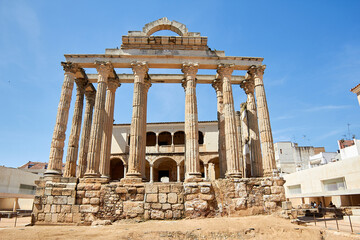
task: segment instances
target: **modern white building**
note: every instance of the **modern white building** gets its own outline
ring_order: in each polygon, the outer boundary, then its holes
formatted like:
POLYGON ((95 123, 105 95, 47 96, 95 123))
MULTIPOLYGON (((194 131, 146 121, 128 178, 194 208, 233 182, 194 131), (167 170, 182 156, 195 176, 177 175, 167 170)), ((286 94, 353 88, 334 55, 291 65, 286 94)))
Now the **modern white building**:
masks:
POLYGON ((40 179, 40 175, 35 174, 18 169, 14 168, 10 168, 2 166, 0 166, 0 210, 12 211, 17 209, 26 210, 31 210, 36 189, 35 181, 40 179))
POLYGON ((297 146, 299 144, 288 141, 280 142, 274 143, 275 157, 277 167, 279 171, 283 175, 309 168, 310 157, 325 151, 325 147, 301 146, 297 146))
POLYGON ((337 207, 344 206, 360 206, 360 161, 359 140, 351 140, 339 141, 340 152, 338 155, 334 154, 321 153, 311 157, 310 165, 314 167, 311 168, 285 175, 284 178, 286 180, 285 189, 286 197, 291 200, 294 207, 303 203, 310 203, 311 201, 322 202, 324 206, 328 206, 331 200, 337 207))

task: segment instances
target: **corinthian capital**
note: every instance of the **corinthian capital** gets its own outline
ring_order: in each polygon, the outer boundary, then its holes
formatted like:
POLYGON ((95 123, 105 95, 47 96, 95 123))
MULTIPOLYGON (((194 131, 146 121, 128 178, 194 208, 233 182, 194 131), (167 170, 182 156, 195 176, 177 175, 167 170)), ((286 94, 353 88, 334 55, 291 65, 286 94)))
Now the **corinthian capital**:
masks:
POLYGON ((254 65, 250 67, 247 73, 252 77, 262 77, 264 73, 264 71, 266 67, 266 65, 256 66, 254 65))
POLYGON ((244 90, 246 94, 254 93, 255 84, 254 83, 254 79, 252 78, 248 78, 244 80, 240 83, 240 87, 244 90))
POLYGON ((146 79, 145 78, 144 85, 144 89, 146 93, 147 93, 150 87, 152 86, 150 78, 146 79))
POLYGON ((146 62, 142 61, 135 61, 131 63, 131 66, 134 74, 138 76, 143 79, 144 79, 146 74, 147 74, 148 70, 148 66, 146 62))
POLYGON ((217 93, 218 91, 222 92, 222 80, 220 79, 215 79, 214 81, 213 79, 212 86, 215 90, 217 93))
POLYGON ((113 67, 111 63, 109 62, 99 61, 95 61, 97 72, 98 70, 98 74, 107 79, 109 75, 111 72, 112 70, 113 72, 113 67))
POLYGON ((229 79, 231 78, 232 73, 234 69, 234 65, 232 64, 219 64, 217 70, 218 75, 219 73, 220 79, 223 79, 225 77, 229 79))
POLYGON ((108 83, 107 87, 110 91, 114 91, 121 85, 119 79, 108 79, 108 83))
POLYGON ((68 73, 72 73, 74 74, 81 69, 79 67, 77 64, 70 62, 61 62, 61 66, 62 65, 65 72, 68 73))
POLYGON ((195 79, 196 75, 197 74, 199 65, 197 63, 193 63, 189 62, 191 63, 184 63, 182 66, 182 71, 184 74, 186 79, 189 76, 194 79, 195 79))

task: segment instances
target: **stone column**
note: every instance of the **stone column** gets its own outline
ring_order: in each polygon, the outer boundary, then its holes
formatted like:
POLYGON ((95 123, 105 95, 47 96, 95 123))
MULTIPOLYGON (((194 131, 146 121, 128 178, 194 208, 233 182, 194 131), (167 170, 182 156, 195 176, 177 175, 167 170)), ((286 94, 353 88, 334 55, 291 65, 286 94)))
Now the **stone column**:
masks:
POLYGON ((61 175, 62 171, 62 162, 64 147, 64 142, 66 137, 65 133, 66 131, 69 112, 75 76, 75 74, 79 69, 77 65, 69 62, 62 62, 65 73, 60 99, 58 107, 57 116, 52 139, 48 167, 45 173, 47 175, 61 175))
POLYGON ((219 132, 218 139, 219 164, 220 170, 220 178, 224 178, 225 176, 226 170, 227 168, 225 148, 225 124, 223 110, 223 99, 222 82, 217 79, 213 81, 212 85, 216 92, 217 100, 217 110, 218 128, 219 132))
POLYGON ((151 83, 150 78, 146 74, 144 81, 143 93, 144 103, 144 109, 142 113, 143 115, 142 120, 143 122, 141 128, 142 126, 142 143, 145 149, 143 152, 141 152, 140 162, 142 179, 145 180, 146 180, 146 170, 145 166, 146 160, 146 142, 147 122, 147 99, 148 91, 152 84, 151 83))
POLYGON ((251 175, 251 165, 250 154, 248 145, 249 139, 249 132, 247 116, 246 103, 247 102, 240 104, 241 112, 240 110, 241 117, 240 115, 241 127, 241 148, 243 159, 243 177, 248 179, 251 175))
MULTIPOLYGON (((242 139, 241 130, 242 132, 241 125, 241 116, 240 111, 236 111, 235 115, 236 119, 237 138, 238 140, 238 148, 240 164, 240 170, 242 174, 243 172, 243 154, 242 152, 243 148, 242 139)), ((244 176, 243 173, 242 176, 244 176)))
POLYGON ((78 154, 79 139, 80 135, 82 119, 83 107, 85 89, 88 82, 86 79, 76 79, 75 81, 77 86, 76 91, 76 98, 72 123, 72 126, 69 139, 67 154, 65 168, 63 175, 65 177, 76 177, 76 165, 78 154))
POLYGON ((87 159, 88 159, 87 168, 85 175, 85 177, 99 177, 100 175, 99 171, 100 157, 101 145, 103 133, 104 123, 105 104, 107 87, 108 77, 110 73, 113 69, 110 63, 99 62, 96 66, 98 73, 98 83, 96 96, 92 123, 90 136, 89 149, 87 159))
POLYGON ((126 176, 127 170, 127 165, 124 165, 124 178, 126 176))
POLYGON ((111 148, 111 144, 113 125, 114 112, 115 100, 115 94, 116 90, 120 85, 119 79, 109 79, 108 81, 107 88, 105 105, 104 126, 103 131, 101 151, 100 158, 100 165, 99 169, 100 171, 101 177, 106 178, 110 178, 110 162, 111 148))
POLYGON ((181 165, 177 164, 177 182, 178 182, 182 181, 180 179, 180 166, 181 165))
POLYGON ((87 166, 87 157, 89 145, 91 128, 92 118, 96 92, 94 91, 87 91, 85 92, 86 102, 84 120, 82 130, 80 143, 79 160, 78 168, 76 173, 78 178, 82 178, 84 176, 87 166))
POLYGON ((207 180, 208 178, 208 164, 204 164, 204 179, 207 180))
POLYGON ((157 131, 156 136, 156 152, 159 152, 159 147, 158 140, 159 134, 157 131))
POLYGON ((231 75, 233 71, 233 66, 231 65, 220 64, 217 69, 220 79, 222 83, 223 95, 223 107, 225 127, 225 139, 226 149, 227 169, 226 176, 230 178, 241 178, 238 144, 236 128, 236 124, 234 104, 232 90, 231 79, 231 75))
POLYGON ((247 74, 247 79, 242 82, 241 85, 247 95, 247 100, 246 104, 247 112, 247 116, 249 132, 249 139, 248 143, 250 150, 251 172, 253 177, 260 177, 263 175, 262 166, 262 161, 260 144, 258 126, 256 106, 254 95, 254 82, 247 74))
POLYGON ((133 107, 132 120, 131 124, 130 135, 130 147, 128 165, 128 170, 126 178, 132 178, 137 180, 135 181, 141 181, 141 165, 140 165, 143 161, 142 156, 145 156, 146 146, 142 138, 147 138, 143 134, 143 128, 145 123, 144 118, 143 112, 145 111, 144 86, 145 77, 149 68, 145 62, 132 62, 132 69, 134 73, 134 84, 133 107))
POLYGON ((172 138, 171 146, 172 152, 175 152, 174 139, 174 134, 175 133, 171 132, 171 140, 172 138))
POLYGON ((264 65, 259 67, 253 66, 249 69, 249 74, 254 78, 256 98, 257 102, 257 109, 259 125, 261 143, 261 147, 263 155, 263 164, 264 176, 268 177, 273 175, 276 170, 276 166, 274 150, 272 133, 269 114, 266 97, 263 80, 263 76, 264 72, 266 66, 264 65))
POLYGON ((198 64, 190 63, 186 63, 188 64, 183 64, 182 71, 185 77, 182 84, 185 90, 185 140, 185 178, 190 180, 192 178, 201 178, 199 156, 198 131, 198 115, 197 111, 196 88, 196 81, 195 77, 198 70, 198 64))
POLYGON ((153 165, 154 164, 150 163, 150 181, 152 184, 154 180, 153 177, 153 165))

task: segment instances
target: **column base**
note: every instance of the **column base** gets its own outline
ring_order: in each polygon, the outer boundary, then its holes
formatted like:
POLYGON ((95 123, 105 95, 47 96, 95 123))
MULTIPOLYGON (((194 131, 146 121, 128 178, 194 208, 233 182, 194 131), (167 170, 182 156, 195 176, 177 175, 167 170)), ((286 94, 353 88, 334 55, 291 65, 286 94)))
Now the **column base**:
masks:
POLYGON ((85 173, 84 178, 100 178, 100 174, 98 173, 85 173))
POLYGON ((226 173, 226 177, 225 175, 226 178, 235 179, 233 178, 237 179, 242 178, 242 174, 240 173, 226 173))
POLYGON ((200 173, 187 173, 184 181, 185 183, 188 182, 201 182, 205 180, 202 178, 200 173))
POLYGON ((101 175, 101 178, 110 179, 110 176, 108 175, 101 175))
POLYGON ((120 181, 120 183, 127 184, 131 184, 142 183, 142 178, 140 177, 124 177, 126 178, 122 178, 120 181))
POLYGON ((60 170, 46 170, 46 173, 45 171, 44 176, 60 176, 62 175, 62 171, 60 170))

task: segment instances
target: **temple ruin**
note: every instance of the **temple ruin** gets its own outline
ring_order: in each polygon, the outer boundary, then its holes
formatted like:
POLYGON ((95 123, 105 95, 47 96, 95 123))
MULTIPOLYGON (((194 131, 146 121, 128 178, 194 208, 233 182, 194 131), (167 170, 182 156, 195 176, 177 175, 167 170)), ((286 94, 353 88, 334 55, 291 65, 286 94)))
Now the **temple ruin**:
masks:
POLYGON ((223 51, 211 50, 207 45, 207 38, 196 32, 189 32, 184 24, 163 18, 145 25, 142 31, 131 31, 122 38, 121 48, 105 49, 105 54, 66 54, 62 64, 65 73, 51 146, 48 167, 44 178, 37 182, 37 190, 34 204, 33 219, 36 224, 64 223, 89 224, 96 220, 116 220, 134 218, 149 219, 180 219, 186 217, 247 215, 274 212, 285 199, 283 186, 284 180, 277 176, 271 127, 263 80, 265 66, 261 57, 228 57, 223 51), (164 84, 169 83, 178 84, 185 91, 185 122, 171 123, 147 123, 147 95, 152 84, 164 84), (218 121, 198 122, 196 84, 211 84, 216 93, 218 121), (115 94, 120 85, 133 82, 133 107, 131 124, 113 124, 115 94), (65 136, 74 83, 76 84, 76 96, 70 134, 65 159, 65 168, 62 172, 65 136), (247 101, 241 105, 241 112, 235 112, 232 87, 241 86, 247 96, 247 101), (183 74, 149 74, 148 69, 181 69, 183 74), (171 30, 180 36, 152 36, 156 31, 171 30), (214 75, 198 75, 198 69, 214 69, 214 75), (134 74, 118 74, 115 69, 131 68, 134 74), (86 74, 84 69, 95 68, 98 74, 86 74), (244 70, 244 76, 233 75, 234 70, 244 70))

